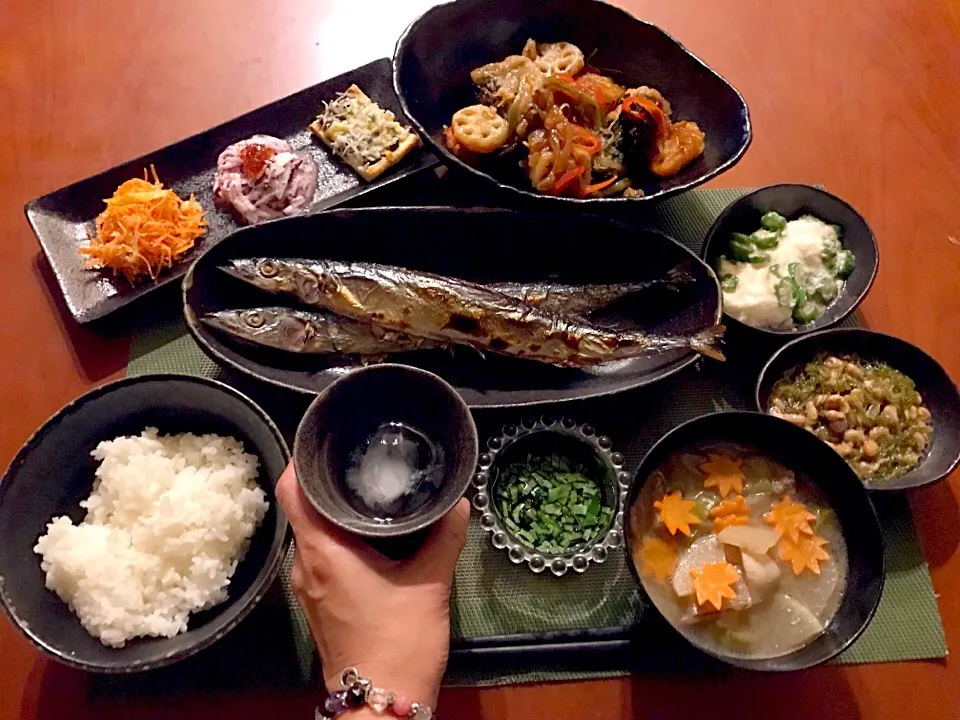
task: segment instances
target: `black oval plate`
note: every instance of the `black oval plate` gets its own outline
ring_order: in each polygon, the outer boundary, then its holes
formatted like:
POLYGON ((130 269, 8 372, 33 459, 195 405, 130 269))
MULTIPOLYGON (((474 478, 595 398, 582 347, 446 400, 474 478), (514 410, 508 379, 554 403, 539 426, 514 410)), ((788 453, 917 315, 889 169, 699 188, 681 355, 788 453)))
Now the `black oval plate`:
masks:
POLYGON ((842 230, 841 241, 844 247, 852 251, 856 262, 855 270, 846 281, 842 294, 814 322, 792 329, 759 328, 745 324, 725 314, 725 323, 745 328, 747 332, 775 336, 795 337, 835 326, 851 314, 861 303, 871 288, 879 269, 879 249, 872 231, 864 218, 850 205, 838 197, 818 188, 800 184, 779 184, 758 189, 743 196, 727 206, 710 228, 704 241, 701 256, 711 268, 715 268, 718 260, 728 250, 731 232, 751 233, 760 227, 760 218, 765 212, 776 211, 791 220, 809 214, 829 224, 839 225, 842 230))
POLYGON ((398 41, 393 60, 395 88, 402 107, 419 133, 449 165, 458 167, 502 189, 542 203, 641 203, 657 200, 694 187, 735 165, 752 141, 748 105, 734 87, 663 30, 607 3, 585 0, 461 0, 431 8, 411 24, 398 41), (614 78, 626 87, 648 85, 661 91, 671 104, 675 120, 694 120, 707 135, 704 154, 671 178, 632 178, 645 193, 641 198, 559 198, 535 192, 513 158, 484 158, 482 168, 467 164, 448 151, 440 137, 455 111, 477 102, 478 90, 470 78, 471 69, 521 52, 526 39, 533 37, 539 42, 570 41, 582 49, 589 66, 614 78))
MULTIPOLYGON (((184 313, 189 329, 204 351, 216 361, 272 384, 307 393, 318 393, 357 363, 341 357, 297 355, 244 343, 210 329, 197 321, 204 314, 218 310, 283 304, 283 298, 259 291, 216 269, 231 258, 260 256, 322 258, 391 264, 482 282, 552 280, 564 283, 610 283, 658 278, 680 263, 688 263, 694 281, 678 292, 662 289, 644 291, 618 303, 609 319, 653 334, 687 334, 717 323, 721 313, 719 287, 715 274, 690 251, 662 233, 586 215, 545 214, 492 209, 404 208, 378 208, 334 211, 277 221, 241 230, 197 259, 183 283, 184 313)), ((571 400, 613 393, 653 383, 696 361, 693 351, 679 350, 583 371, 456 348, 452 351, 425 351, 393 355, 390 359, 434 372, 452 384, 471 407, 505 407, 571 400)))
POLYGON ((761 371, 756 386, 756 405, 761 412, 766 412, 770 394, 775 383, 789 370, 810 361, 820 352, 853 353, 864 359, 882 361, 910 377, 914 382, 932 416, 933 430, 932 445, 925 459, 915 468, 896 480, 871 484, 866 486, 870 491, 897 491, 933 483, 949 475, 960 463, 960 391, 941 366, 931 357, 915 346, 896 337, 863 329, 855 328, 830 330, 806 335, 785 345, 770 358, 761 371))

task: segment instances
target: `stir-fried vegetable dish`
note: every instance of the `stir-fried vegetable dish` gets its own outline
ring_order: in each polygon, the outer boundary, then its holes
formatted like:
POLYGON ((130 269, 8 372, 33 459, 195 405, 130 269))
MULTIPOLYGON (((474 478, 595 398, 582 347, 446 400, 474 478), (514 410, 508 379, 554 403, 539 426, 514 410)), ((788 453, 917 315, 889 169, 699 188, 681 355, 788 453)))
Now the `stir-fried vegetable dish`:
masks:
POLYGON ((837 451, 866 483, 898 478, 918 465, 929 448, 933 431, 931 416, 913 382, 909 377, 882 362, 864 360, 854 355, 829 355, 819 354, 811 363, 793 369, 774 385, 769 402, 769 412, 811 431, 837 451))
POLYGON ((630 512, 633 560, 648 594, 663 615, 694 643, 725 653, 758 658, 785 655, 817 638, 838 608, 846 580, 846 547, 838 522, 817 488, 778 463, 740 445, 715 443, 673 454, 649 477, 630 512))
POLYGON ((508 465, 498 480, 494 491, 496 507, 506 528, 519 542, 539 552, 556 555, 567 553, 597 540, 609 527, 613 512, 605 502, 603 490, 588 474, 588 470, 557 454, 541 457, 529 455, 525 461, 508 465))
POLYGON ((672 121, 670 103, 656 90, 650 87, 624 88, 609 77, 586 70, 583 51, 569 42, 539 44, 530 38, 520 54, 472 70, 471 78, 483 93, 479 103, 456 111, 443 137, 449 149, 464 161, 476 161, 478 156, 494 153, 508 154, 522 147, 526 151, 523 163, 533 188, 542 193, 586 198, 643 194, 635 184, 642 176, 671 177, 695 159, 704 151, 704 134, 693 121, 672 121))

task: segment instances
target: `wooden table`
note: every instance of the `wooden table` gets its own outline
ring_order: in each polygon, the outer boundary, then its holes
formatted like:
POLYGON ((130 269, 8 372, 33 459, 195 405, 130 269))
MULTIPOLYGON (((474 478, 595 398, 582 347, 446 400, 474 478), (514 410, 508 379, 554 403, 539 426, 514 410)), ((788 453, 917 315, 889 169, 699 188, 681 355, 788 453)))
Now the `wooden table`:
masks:
MULTIPOLYGON (((0 268, 5 307, 0 324, 0 462, 5 466, 25 439, 51 412, 94 385, 123 373, 129 337, 104 335, 77 326, 68 316, 21 211, 24 201, 186 136, 392 51, 394 37, 429 1, 361 2, 354 0, 174 0, 158 3, 7 0, 0 15, 0 218, 5 261, 0 268)), ((922 346, 960 380, 960 222, 956 203, 960 195, 960 53, 960 17, 955 0, 747 2, 743 0, 619 0, 630 11, 665 28, 740 88, 750 105, 756 131, 753 146, 739 165, 715 184, 740 187, 784 181, 822 183, 861 210, 877 234, 883 258, 877 283, 862 308, 867 324, 922 346)), ((723 681, 642 679, 444 692, 440 709, 447 718, 730 718, 960 718, 960 663, 951 661, 822 668, 781 677, 731 673, 723 681)), ((176 698, 129 708, 85 700, 85 677, 42 658, 7 622, 0 620, 0 718, 44 718, 310 718, 316 695, 245 694, 176 698)), ((911 497, 952 651, 960 640, 960 473, 945 482, 911 497)))

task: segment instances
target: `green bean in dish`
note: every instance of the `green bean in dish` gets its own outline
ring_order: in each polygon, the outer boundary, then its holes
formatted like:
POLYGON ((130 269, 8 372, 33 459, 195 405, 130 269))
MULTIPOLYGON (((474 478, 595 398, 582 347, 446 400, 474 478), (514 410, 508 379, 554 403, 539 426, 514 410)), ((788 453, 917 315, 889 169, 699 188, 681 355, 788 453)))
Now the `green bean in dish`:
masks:
POLYGON ((855 256, 841 245, 842 229, 809 215, 788 221, 786 217, 774 211, 768 211, 760 219, 760 227, 749 234, 737 232, 730 234, 728 253, 718 258, 717 271, 720 278, 725 313, 752 327, 780 329, 790 329, 816 321, 842 292, 845 280, 855 269, 855 256))
POLYGON ((862 359, 855 355, 832 355, 822 352, 810 362, 789 371, 774 385, 770 397, 768 411, 812 432, 836 450, 867 485, 901 477, 920 463, 929 449, 933 435, 932 417, 912 379, 883 362, 862 359))
POLYGON ((502 472, 496 483, 494 492, 496 507, 507 530, 519 542, 531 549, 551 555, 562 555, 594 542, 607 530, 614 512, 605 502, 603 488, 588 476, 586 469, 557 454, 543 456, 528 455, 524 461, 510 464, 502 472))

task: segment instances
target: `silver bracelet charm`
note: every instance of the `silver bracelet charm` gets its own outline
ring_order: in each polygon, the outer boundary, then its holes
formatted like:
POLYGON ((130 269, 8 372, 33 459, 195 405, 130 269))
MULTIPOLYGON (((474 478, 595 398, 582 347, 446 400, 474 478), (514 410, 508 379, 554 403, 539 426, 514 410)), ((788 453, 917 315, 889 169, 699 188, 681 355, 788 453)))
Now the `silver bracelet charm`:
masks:
POLYGON ((438 720, 431 707, 416 702, 408 703, 404 700, 399 700, 396 694, 375 686, 370 680, 362 677, 356 668, 348 667, 341 674, 341 689, 331 693, 322 705, 315 709, 315 720, 324 720, 337 717, 351 709, 355 709, 365 705, 379 714, 391 713, 396 717, 406 718, 410 720, 438 720))

